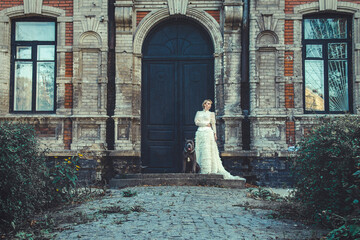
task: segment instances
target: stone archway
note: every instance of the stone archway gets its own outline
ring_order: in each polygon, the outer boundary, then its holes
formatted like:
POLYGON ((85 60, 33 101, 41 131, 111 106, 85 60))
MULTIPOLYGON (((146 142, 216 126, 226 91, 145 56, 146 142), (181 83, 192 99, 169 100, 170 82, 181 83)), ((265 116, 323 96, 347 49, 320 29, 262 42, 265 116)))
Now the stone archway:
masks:
POLYGON ((184 139, 194 139, 196 128, 193 121, 196 111, 201 109, 201 104, 204 98, 214 98, 214 77, 213 70, 214 62, 212 42, 207 32, 197 23, 186 19, 170 19, 159 24, 148 34, 144 42, 142 52, 142 95, 141 122, 142 136, 141 153, 143 166, 147 166, 145 172, 180 172, 182 163, 181 159, 184 139))

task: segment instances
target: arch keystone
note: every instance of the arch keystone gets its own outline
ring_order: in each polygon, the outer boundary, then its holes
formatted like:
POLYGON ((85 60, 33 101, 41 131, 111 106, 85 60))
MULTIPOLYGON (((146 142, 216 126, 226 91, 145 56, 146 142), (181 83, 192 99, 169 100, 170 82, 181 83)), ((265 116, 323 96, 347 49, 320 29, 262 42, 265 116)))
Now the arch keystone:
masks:
POLYGON ((174 15, 178 14, 185 15, 187 10, 188 0, 168 0, 168 6, 170 15, 174 15))

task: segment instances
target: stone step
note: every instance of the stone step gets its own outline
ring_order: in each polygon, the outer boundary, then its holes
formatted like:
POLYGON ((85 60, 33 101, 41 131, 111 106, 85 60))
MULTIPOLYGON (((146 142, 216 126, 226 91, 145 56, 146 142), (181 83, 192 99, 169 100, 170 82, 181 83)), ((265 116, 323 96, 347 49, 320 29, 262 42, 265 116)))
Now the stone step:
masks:
POLYGON ((185 173, 139 173, 137 174, 120 174, 115 176, 115 179, 134 179, 134 178, 138 179, 167 178, 178 178, 197 179, 210 178, 219 179, 223 179, 223 176, 219 174, 211 174, 203 175, 205 174, 185 173))
POLYGON ((123 178, 114 178, 110 180, 109 184, 110 188, 121 188, 139 186, 162 186, 160 185, 167 186, 211 186, 233 188, 245 188, 245 181, 241 180, 233 180, 223 179, 222 175, 211 174, 207 175, 201 174, 184 174, 178 173, 180 174, 130 174, 118 176, 123 178))

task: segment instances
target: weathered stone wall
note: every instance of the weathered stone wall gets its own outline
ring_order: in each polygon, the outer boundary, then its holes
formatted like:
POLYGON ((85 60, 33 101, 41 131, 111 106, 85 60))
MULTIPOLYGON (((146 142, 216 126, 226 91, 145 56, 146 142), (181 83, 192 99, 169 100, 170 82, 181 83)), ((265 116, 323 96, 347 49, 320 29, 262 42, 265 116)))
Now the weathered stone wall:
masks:
MULTIPOLYGON (((257 150, 262 154, 273 151, 284 151, 289 146, 296 144, 303 136, 305 129, 309 129, 313 125, 317 125, 321 119, 319 115, 304 114, 303 99, 302 47, 302 19, 305 14, 314 13, 322 13, 328 11, 336 11, 340 13, 352 13, 354 20, 353 24, 354 34, 359 35, 355 29, 359 28, 359 14, 360 8, 359 1, 349 1, 333 0, 329 1, 319 0, 298 1, 282 0, 260 1, 251 1, 250 16, 250 79, 251 109, 250 113, 252 128, 252 135, 251 142, 252 150, 257 150)), ((354 57, 353 67, 355 65, 353 82, 354 90, 353 95, 354 113, 357 114, 359 101, 357 99, 359 86, 357 77, 359 57, 354 57)), ((358 56, 359 48, 355 47, 353 56, 358 56)), ((359 39, 355 36, 353 40, 356 47, 359 39)))
POLYGON ((304 15, 329 11, 353 15, 353 70, 352 77, 354 114, 359 114, 360 104, 360 0, 250 0, 249 58, 250 130, 250 150, 243 150, 243 136, 242 122, 244 118, 241 99, 242 83, 248 79, 242 79, 241 65, 243 28, 243 1, 217 0, 213 1, 195 0, 114 0, 114 29, 108 29, 108 0, 67 0, 63 1, 35 0, 0 1, 0 63, 2 67, 0 74, 0 121, 26 122, 35 126, 43 148, 50 148, 53 155, 65 156, 87 151, 95 152, 96 157, 88 157, 97 163, 97 179, 102 174, 107 176, 107 168, 111 173, 141 172, 141 111, 142 45, 149 31, 158 24, 173 17, 191 19, 200 25, 208 32, 214 47, 214 78, 215 102, 218 127, 219 144, 225 164, 234 173, 241 173, 263 183, 287 181, 287 148, 297 143, 313 127, 321 123, 324 118, 340 116, 336 115, 304 114, 303 99, 302 44, 302 20, 304 15), (57 35, 56 114, 22 114, 10 113, 11 22, 12 18, 40 16, 57 19, 57 35), (108 116, 108 105, 109 63, 115 65, 114 90, 114 115, 108 116), (108 41, 113 31, 115 35, 114 63, 108 60, 109 52, 108 41), (109 133, 114 135, 114 149, 109 152, 107 144, 109 133), (114 126, 106 124, 109 119, 114 122, 114 126))
MULTIPOLYGON (((360 6, 360 1, 324 0, 295 1, 289 0, 273 0, 269 1, 260 0, 251 2, 250 13, 250 86, 251 108, 250 112, 251 126, 251 150, 258 156, 267 158, 255 158, 244 165, 251 166, 249 171, 261 182, 266 183, 281 181, 286 174, 288 163, 278 156, 287 157, 287 146, 294 146, 312 128, 317 126, 326 118, 341 116, 341 114, 326 115, 322 114, 304 114, 303 97, 302 34, 302 19, 305 14, 325 13, 331 11, 341 13, 349 13, 353 15, 353 36, 354 45, 357 46, 359 41, 358 34, 360 6), (270 163, 271 171, 263 167, 270 163)), ((358 114, 359 99, 358 95, 359 83, 358 78, 359 48, 355 46, 353 56, 353 76, 352 83, 354 87, 353 96, 354 113, 358 114)))
MULTIPOLYGON (((22 122, 34 125, 42 148, 50 150, 49 156, 71 156, 90 148, 97 152, 97 158, 90 161, 95 162, 100 161, 105 156, 106 144, 105 122, 107 118, 106 111, 107 75, 107 47, 108 43, 107 14, 107 0, 70 0, 60 1, 38 0, 22 0, 20 1, 0 1, 0 29, 2 33, 0 37, 0 61, 2 68, 0 75, 0 91, 1 95, 0 116, 0 121, 22 122), (29 18, 38 16, 55 18, 57 23, 57 40, 56 51, 57 57, 56 62, 57 66, 56 79, 56 112, 52 114, 33 114, 13 113, 9 112, 10 98, 10 88, 11 20, 15 18, 29 18)), ((91 175, 92 181, 97 170, 93 168, 91 175)))
POLYGON ((268 158, 264 157, 240 157, 232 158, 224 157, 223 162, 224 166, 231 174, 245 177, 247 179, 247 183, 254 185, 260 186, 279 187, 283 188, 290 187, 294 184, 290 169, 291 163, 287 158, 275 157, 268 158))

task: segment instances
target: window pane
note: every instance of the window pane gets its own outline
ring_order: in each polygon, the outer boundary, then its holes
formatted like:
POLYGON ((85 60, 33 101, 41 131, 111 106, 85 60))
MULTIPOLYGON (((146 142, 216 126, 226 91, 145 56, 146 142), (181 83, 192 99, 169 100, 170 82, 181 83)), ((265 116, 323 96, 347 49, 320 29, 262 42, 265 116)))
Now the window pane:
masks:
POLYGON ((31 111, 32 101, 32 84, 33 64, 30 62, 21 62, 19 61, 15 63, 15 71, 14 94, 14 111, 31 111))
POLYGON ((329 59, 346 59, 347 57, 347 43, 329 43, 328 46, 328 51, 329 59))
POLYGON ((54 62, 41 62, 37 64, 37 85, 36 110, 39 111, 53 111, 54 109, 54 66, 55 66, 54 62))
POLYGON ((39 45, 38 48, 37 59, 40 60, 55 60, 55 46, 53 45, 39 45))
POLYGON ((306 60, 305 63, 305 109, 308 111, 325 111, 324 98, 324 65, 323 60, 306 60))
POLYGON ((31 59, 32 51, 32 50, 31 46, 17 46, 16 49, 16 58, 19 59, 31 59))
POLYGON ((306 57, 309 58, 322 58, 322 45, 306 45, 306 57))
POLYGON ((336 19, 329 18, 327 19, 305 19, 304 22, 304 29, 305 39, 346 39, 347 37, 347 19, 342 18, 336 19))
POLYGON ((328 66, 329 64, 329 71, 328 75, 329 83, 329 105, 330 111, 349 111, 348 94, 348 80, 347 65, 347 61, 343 60, 330 60, 328 66))
POLYGON ((16 27, 15 40, 18 41, 55 41, 55 22, 16 22, 15 29, 16 27))

